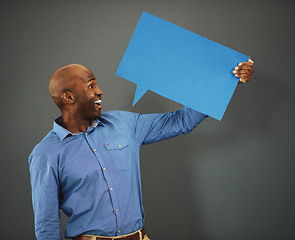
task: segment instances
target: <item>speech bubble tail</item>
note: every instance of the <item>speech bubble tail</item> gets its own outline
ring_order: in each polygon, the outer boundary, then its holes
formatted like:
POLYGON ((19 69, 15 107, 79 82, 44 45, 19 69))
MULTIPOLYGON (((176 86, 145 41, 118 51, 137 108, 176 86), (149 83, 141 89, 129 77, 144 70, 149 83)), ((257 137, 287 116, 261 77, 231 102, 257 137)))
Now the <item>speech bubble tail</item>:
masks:
POLYGON ((132 107, 136 104, 145 93, 147 90, 147 89, 140 87, 142 86, 137 85, 137 86, 135 94, 133 103, 132 107))

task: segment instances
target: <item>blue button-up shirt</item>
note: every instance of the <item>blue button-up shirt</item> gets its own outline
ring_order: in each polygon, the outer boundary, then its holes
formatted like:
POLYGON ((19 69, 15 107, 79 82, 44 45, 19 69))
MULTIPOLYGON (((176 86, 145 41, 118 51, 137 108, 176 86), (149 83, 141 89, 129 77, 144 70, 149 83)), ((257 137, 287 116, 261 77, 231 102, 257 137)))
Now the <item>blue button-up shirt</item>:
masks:
POLYGON ((194 110, 185 107, 175 112, 160 114, 139 114, 121 111, 113 111, 102 114, 100 119, 93 122, 86 132, 72 134, 57 123, 58 119, 54 121, 54 127, 42 141, 34 149, 29 158, 31 179, 33 207, 35 218, 35 232, 38 240, 52 240, 61 239, 59 208, 68 216, 65 237, 72 237, 82 234, 108 236, 117 236, 134 232, 143 227, 144 213, 142 202, 140 175, 139 150, 141 145, 155 142, 189 132, 199 124, 206 116, 194 110))

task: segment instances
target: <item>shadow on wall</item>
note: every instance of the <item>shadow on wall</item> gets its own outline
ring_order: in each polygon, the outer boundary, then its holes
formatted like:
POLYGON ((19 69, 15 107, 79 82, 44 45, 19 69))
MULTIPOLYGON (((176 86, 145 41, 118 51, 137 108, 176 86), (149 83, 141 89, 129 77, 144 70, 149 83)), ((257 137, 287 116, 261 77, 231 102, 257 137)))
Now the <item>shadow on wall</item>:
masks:
MULTIPOLYGON (((287 239, 292 233, 292 223, 295 219, 288 213, 294 209, 293 204, 295 196, 294 191, 286 191, 294 179, 290 166, 295 166, 292 157, 294 143, 292 126, 295 116, 291 111, 289 102, 295 100, 288 86, 278 79, 256 72, 255 77, 251 83, 239 86, 222 122, 208 118, 190 134, 143 147, 141 154, 144 204, 146 213, 146 226, 151 237, 157 239, 246 239, 280 239, 283 233, 277 229, 282 229, 287 239), (279 219, 285 219, 284 223, 279 219)), ((149 92, 141 101, 140 109, 149 109, 151 101, 159 112, 164 112, 169 102, 162 101, 156 94, 149 92)))

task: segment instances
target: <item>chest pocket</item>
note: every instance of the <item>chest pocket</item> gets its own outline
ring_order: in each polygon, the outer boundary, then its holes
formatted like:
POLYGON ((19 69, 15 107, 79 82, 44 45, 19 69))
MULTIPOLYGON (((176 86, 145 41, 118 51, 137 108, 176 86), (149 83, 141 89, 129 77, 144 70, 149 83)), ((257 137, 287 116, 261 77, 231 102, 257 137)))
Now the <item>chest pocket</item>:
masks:
POLYGON ((110 141, 104 144, 105 147, 111 156, 112 159, 117 169, 122 170, 129 170, 131 165, 130 153, 129 151, 128 142, 127 138, 121 138, 119 139, 110 141))

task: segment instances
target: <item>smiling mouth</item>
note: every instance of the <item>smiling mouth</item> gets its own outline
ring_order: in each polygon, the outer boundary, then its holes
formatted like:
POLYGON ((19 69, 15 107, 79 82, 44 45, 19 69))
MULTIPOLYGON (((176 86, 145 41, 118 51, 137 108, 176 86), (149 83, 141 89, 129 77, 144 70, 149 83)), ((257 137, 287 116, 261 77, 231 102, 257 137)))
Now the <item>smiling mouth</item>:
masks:
POLYGON ((98 100, 94 102, 96 106, 98 106, 101 110, 102 107, 101 102, 102 104, 102 100, 98 100))

